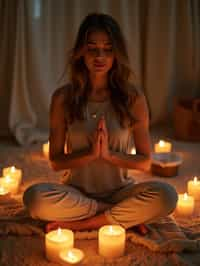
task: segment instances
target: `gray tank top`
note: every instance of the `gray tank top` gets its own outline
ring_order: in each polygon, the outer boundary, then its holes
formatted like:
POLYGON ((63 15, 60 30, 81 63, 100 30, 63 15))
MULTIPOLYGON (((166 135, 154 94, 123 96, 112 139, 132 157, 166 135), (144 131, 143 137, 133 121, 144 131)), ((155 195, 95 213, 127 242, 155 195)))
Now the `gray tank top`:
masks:
MULTIPOLYGON (((102 102, 97 102, 89 101, 86 108, 85 121, 75 121, 70 125, 68 126, 68 130, 66 135, 67 149, 71 152, 80 152, 90 148, 91 147, 92 139, 94 132, 97 127, 99 119, 104 115, 109 136, 109 146, 110 150, 126 153, 130 152, 130 128, 122 128, 119 123, 109 100, 102 102)), ((133 182, 133 180, 127 176, 128 171, 111 164, 102 159, 98 159, 82 167, 70 170, 67 183, 77 188, 87 194, 94 197, 105 197, 117 190, 125 186, 131 182, 133 182)))

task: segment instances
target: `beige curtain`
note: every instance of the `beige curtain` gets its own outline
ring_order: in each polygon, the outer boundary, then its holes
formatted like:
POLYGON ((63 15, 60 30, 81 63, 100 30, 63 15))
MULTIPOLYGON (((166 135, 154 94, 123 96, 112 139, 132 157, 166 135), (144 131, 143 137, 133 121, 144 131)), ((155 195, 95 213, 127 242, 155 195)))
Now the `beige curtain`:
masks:
POLYGON ((12 85, 13 70, 14 62, 14 51, 16 35, 16 29, 17 11, 18 1, 4 1, 0 0, 0 136, 4 135, 5 136, 9 135, 9 128, 8 123, 10 103, 10 96, 12 85))
MULTIPOLYGON (((3 72, 0 72, 0 94, 7 99, 0 100, 9 103, 7 110, 9 114, 7 123, 12 133, 20 144, 29 144, 35 141, 45 141, 48 137, 48 113, 51 95, 56 88, 66 82, 67 77, 60 79, 66 63, 67 52, 72 46, 79 24, 88 13, 98 11, 110 14, 120 23, 127 41, 131 64, 137 77, 137 83, 141 85, 147 97, 151 113, 151 125, 163 121, 170 120, 174 98, 181 96, 196 96, 200 94, 200 64, 199 59, 200 47, 199 43, 200 37, 200 4, 198 0, 170 0, 166 1, 158 0, 143 1, 139 0, 31 0, 17 0, 14 5, 8 4, 14 2, 11 0, 0 0, 0 14, 4 13, 4 24, 3 29, 4 45, 0 44, 0 51, 1 59, 4 64, 3 72), (11 11, 17 15, 12 17, 13 29, 16 24, 16 35, 7 20, 11 11), (9 64, 5 56, 9 53, 10 59, 9 64), (6 46, 7 42, 12 43, 11 47, 6 46), (8 77, 6 82, 5 73, 8 77)), ((0 105, 0 115, 6 110, 0 105)))

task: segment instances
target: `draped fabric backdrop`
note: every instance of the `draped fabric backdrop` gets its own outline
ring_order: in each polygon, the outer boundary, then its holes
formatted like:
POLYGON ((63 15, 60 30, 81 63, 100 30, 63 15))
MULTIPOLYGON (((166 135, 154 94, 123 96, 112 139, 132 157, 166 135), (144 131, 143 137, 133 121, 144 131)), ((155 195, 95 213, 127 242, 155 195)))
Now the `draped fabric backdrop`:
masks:
POLYGON ((169 121, 172 113, 174 98, 182 96, 199 96, 200 92, 200 2, 196 0, 109 0, 15 0, 0 0, 0 30, 1 34, 0 47, 0 135, 12 133, 20 144, 24 145, 37 141, 46 141, 48 137, 48 130, 49 122, 48 113, 51 95, 57 87, 62 85, 68 80, 66 75, 61 79, 67 61, 67 53, 72 46, 81 20, 90 12, 102 12, 112 15, 120 24, 127 42, 131 64, 137 78, 137 84, 141 85, 147 98, 151 114, 151 125, 163 121, 169 121))

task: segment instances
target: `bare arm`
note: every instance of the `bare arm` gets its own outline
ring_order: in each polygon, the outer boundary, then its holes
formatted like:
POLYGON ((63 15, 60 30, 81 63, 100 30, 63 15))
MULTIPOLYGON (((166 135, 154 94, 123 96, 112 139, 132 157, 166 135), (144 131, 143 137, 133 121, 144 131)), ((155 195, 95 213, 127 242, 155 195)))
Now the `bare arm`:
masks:
POLYGON ((136 155, 120 153, 120 152, 109 151, 105 154, 104 159, 105 159, 111 163, 121 168, 135 169, 144 170, 144 171, 149 170, 151 161, 150 158, 150 152, 151 148, 149 130, 149 118, 148 109, 145 98, 142 94, 136 99, 136 101, 133 108, 134 115, 137 121, 136 122, 134 126, 132 131, 134 139, 136 151, 136 155))
MULTIPOLYGON (((67 95, 66 90, 69 88, 61 88, 56 90, 52 97, 50 109, 50 133, 49 140, 50 144, 49 157, 51 164, 52 168, 57 171, 70 168, 80 167, 94 160, 98 157, 98 145, 95 145, 94 149, 82 151, 82 152, 64 154, 64 150, 65 140, 65 136, 67 129, 67 122, 65 118, 65 102, 67 95)), ((95 142, 98 142, 97 138, 95 142)))

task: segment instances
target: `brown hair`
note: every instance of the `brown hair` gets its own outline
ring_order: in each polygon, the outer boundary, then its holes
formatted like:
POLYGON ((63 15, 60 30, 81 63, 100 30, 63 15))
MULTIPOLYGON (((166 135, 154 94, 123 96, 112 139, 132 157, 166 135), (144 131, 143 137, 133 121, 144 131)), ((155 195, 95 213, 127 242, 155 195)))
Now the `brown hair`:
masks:
POLYGON ((69 76, 71 84, 71 89, 69 89, 69 95, 66 106, 67 108, 67 117, 69 122, 73 122, 76 118, 80 120, 84 119, 84 112, 88 99, 88 95, 90 91, 88 70, 83 59, 83 49, 87 40, 87 35, 93 31, 105 31, 109 36, 111 40, 115 58, 112 67, 108 73, 108 86, 110 90, 110 97, 113 108, 122 127, 126 125, 132 126, 134 119, 129 107, 133 104, 133 101, 137 95, 137 90, 135 89, 130 90, 129 80, 133 74, 131 70, 126 46, 125 41, 118 23, 109 15, 100 13, 92 13, 85 18, 80 26, 69 60, 69 76))

